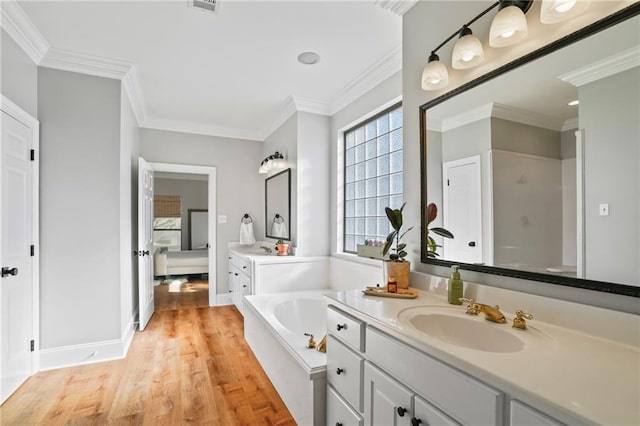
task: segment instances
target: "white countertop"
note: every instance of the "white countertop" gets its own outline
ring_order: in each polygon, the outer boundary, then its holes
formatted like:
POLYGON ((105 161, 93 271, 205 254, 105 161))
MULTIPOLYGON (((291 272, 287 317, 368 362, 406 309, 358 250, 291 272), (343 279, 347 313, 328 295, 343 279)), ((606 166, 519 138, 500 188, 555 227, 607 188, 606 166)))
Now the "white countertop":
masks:
MULTIPOLYGON (((459 369, 504 391, 510 395, 534 406, 544 407, 549 415, 565 422, 578 419, 580 423, 612 425, 640 425, 640 348, 534 320, 526 321, 529 329, 525 331, 512 329, 511 324, 513 313, 503 311, 508 320, 507 324, 488 323, 517 336, 525 342, 525 347, 521 352, 507 353, 485 352, 451 344, 425 334, 398 320, 399 313, 408 308, 418 306, 431 306, 445 308, 464 316, 465 306, 448 305, 444 297, 421 291, 416 299, 393 299, 363 295, 359 289, 326 294, 331 302, 336 302, 364 318, 366 322, 459 369)), ((467 316, 484 322, 484 314, 477 317, 467 316)), ((635 316, 632 320, 640 322, 640 317, 635 316)))

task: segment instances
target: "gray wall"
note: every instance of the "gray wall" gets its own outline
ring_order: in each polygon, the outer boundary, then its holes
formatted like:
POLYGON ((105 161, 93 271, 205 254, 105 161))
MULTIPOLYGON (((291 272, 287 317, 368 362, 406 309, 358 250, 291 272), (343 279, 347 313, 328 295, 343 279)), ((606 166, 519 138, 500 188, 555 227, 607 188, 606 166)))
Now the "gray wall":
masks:
POLYGON ((561 158, 561 136, 560 132, 517 122, 491 117, 491 130, 492 148, 501 150, 541 156, 552 158, 561 158))
POLYGON ((640 128, 638 124, 640 113, 638 98, 640 94, 640 68, 632 69, 586 85, 579 88, 580 107, 579 112, 579 122, 585 133, 585 179, 586 275, 590 279, 640 285, 638 266, 640 257, 639 201, 640 185, 640 169, 639 154, 640 128), (599 216, 600 203, 609 203, 610 216, 599 216))
POLYGON ((181 236, 182 250, 189 250, 189 220, 188 209, 201 209, 206 210, 208 207, 208 182, 199 180, 190 180, 178 178, 174 179, 170 178, 154 178, 154 195, 178 195, 181 197, 182 221, 182 234, 181 236))
POLYGON ((38 68, 38 106, 41 135, 40 185, 41 297, 41 345, 43 349, 121 338, 120 294, 121 267, 120 223, 120 133, 121 89, 119 81, 44 68, 38 68))
POLYGON ((1 42, 1 54, 0 69, 1 79, 0 83, 1 93, 19 106, 35 118, 38 118, 37 97, 37 67, 29 57, 14 41, 3 29, 0 36, 1 42))
POLYGON ((227 243, 239 240, 240 221, 244 213, 248 213, 254 218, 254 232, 257 238, 264 235, 264 185, 263 176, 256 173, 262 158, 262 142, 199 135, 148 129, 141 129, 142 139, 140 154, 146 161, 153 162, 208 166, 216 166, 217 176, 217 215, 227 215, 227 224, 217 224, 216 254, 217 258, 217 290, 219 294, 228 292, 228 262, 227 243))

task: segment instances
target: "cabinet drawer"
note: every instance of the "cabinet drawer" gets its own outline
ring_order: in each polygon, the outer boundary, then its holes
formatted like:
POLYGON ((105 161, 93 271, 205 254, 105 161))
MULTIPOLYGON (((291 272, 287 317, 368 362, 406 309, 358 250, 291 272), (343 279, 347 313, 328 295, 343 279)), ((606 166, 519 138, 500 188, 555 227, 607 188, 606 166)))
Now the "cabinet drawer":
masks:
POLYGON ((439 426, 458 426, 460 425, 434 407, 422 398, 415 396, 414 399, 414 418, 420 421, 418 423, 422 425, 439 426))
POLYGON ((563 424, 516 400, 511 400, 510 421, 510 426, 560 426, 563 424))
POLYGON ((327 380, 344 398, 348 402, 360 412, 362 409, 362 388, 363 366, 364 360, 357 354, 348 348, 332 335, 327 335, 327 380))
POLYGON ((332 306, 329 306, 327 312, 327 331, 337 337, 359 352, 364 352, 365 350, 364 339, 365 341, 364 323, 339 310, 332 306))
POLYGON ((363 426, 363 420, 361 416, 349 406, 331 386, 327 386, 327 408, 326 417, 327 421, 326 424, 330 426, 336 425, 347 426, 363 426))
POLYGON ((441 362, 374 328, 367 327, 367 352, 371 361, 401 382, 408 386, 457 421, 464 424, 483 425, 503 424, 503 401, 504 397, 502 393, 441 362))
POLYGON ((236 268, 241 272, 249 276, 251 276, 251 260, 247 258, 233 254, 231 256, 231 261, 236 268))

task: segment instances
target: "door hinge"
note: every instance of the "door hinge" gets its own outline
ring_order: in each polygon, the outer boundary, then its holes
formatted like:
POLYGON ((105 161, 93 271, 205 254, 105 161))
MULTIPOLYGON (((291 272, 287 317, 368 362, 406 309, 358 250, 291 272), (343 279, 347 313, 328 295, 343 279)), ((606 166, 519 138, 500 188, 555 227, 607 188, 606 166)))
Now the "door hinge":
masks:
POLYGON ((33 257, 35 256, 35 247, 36 246, 32 245, 30 247, 30 256, 33 257))
POLYGON ((30 151, 30 159, 31 161, 35 161, 35 151, 36 150, 32 149, 30 151))
POLYGON ((32 340, 30 342, 30 351, 33 352, 35 351, 35 342, 36 341, 32 340))

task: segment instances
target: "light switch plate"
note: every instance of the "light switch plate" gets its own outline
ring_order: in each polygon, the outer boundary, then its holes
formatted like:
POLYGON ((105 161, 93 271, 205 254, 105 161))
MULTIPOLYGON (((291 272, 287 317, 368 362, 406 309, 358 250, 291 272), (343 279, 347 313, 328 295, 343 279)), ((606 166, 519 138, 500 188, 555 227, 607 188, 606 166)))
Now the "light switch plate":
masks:
POLYGON ((218 215, 217 220, 218 223, 221 224, 227 223, 227 216, 225 215, 218 215))
POLYGON ((599 212, 600 216, 608 216, 609 214, 609 203, 599 204, 599 212))

